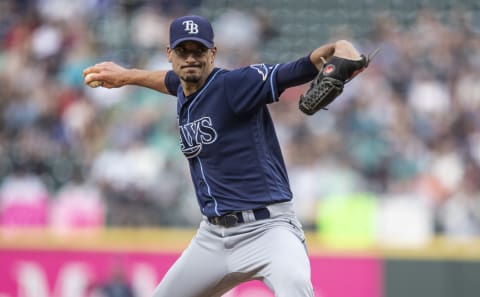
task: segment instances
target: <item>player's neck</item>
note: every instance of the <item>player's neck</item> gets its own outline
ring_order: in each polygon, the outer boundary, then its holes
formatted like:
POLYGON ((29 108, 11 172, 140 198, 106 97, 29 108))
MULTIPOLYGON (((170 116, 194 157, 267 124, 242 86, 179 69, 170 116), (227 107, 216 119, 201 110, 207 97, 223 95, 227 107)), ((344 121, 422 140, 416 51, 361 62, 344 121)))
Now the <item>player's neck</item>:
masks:
POLYGON ((181 81, 182 87, 185 97, 187 97, 195 93, 196 92, 204 85, 205 81, 206 80, 202 80, 197 83, 187 82, 181 81))

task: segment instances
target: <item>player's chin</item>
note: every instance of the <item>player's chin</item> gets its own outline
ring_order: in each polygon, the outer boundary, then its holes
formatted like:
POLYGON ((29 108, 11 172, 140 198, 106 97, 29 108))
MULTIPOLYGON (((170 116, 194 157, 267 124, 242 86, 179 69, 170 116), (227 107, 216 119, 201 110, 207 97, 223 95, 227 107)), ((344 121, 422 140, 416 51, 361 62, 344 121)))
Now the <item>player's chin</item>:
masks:
POLYGON ((181 79, 186 82, 191 83, 198 83, 200 81, 201 77, 200 75, 196 74, 186 74, 182 76, 181 75, 181 79))

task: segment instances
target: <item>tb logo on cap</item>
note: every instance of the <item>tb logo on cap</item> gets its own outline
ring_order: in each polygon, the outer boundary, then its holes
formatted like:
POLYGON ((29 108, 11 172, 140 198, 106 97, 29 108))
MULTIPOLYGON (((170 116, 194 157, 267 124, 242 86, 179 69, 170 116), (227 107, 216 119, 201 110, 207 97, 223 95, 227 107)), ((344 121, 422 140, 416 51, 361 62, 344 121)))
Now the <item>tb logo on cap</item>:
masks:
POLYGON ((199 33, 198 24, 197 24, 191 20, 186 20, 188 21, 183 21, 182 23, 185 27, 185 31, 186 31, 190 34, 195 34, 199 33))

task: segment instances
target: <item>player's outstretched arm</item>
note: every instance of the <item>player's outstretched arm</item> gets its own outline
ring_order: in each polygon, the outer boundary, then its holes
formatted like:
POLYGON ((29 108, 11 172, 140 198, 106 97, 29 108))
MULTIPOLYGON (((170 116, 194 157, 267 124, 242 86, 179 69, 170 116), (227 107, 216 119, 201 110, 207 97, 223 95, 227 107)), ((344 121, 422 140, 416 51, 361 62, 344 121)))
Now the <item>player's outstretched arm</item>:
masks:
POLYGON ((107 88, 117 88, 126 85, 135 85, 149 88, 167 94, 169 94, 165 84, 165 78, 167 71, 163 70, 153 71, 137 69, 127 69, 113 62, 102 62, 87 68, 83 71, 84 83, 92 87, 101 86, 107 88))
POLYGON ((341 40, 331 43, 321 46, 313 51, 310 56, 311 61, 315 64, 316 68, 319 70, 321 69, 325 61, 327 61, 334 55, 343 58, 353 60, 361 60, 362 58, 360 54, 350 42, 345 40, 341 40))

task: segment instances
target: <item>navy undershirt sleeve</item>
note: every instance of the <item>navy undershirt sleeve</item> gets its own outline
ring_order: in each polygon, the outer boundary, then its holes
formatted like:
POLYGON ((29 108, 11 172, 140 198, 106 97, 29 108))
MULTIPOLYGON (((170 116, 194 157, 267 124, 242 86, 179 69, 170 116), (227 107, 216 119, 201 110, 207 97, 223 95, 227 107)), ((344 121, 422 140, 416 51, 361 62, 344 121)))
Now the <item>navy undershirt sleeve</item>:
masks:
POLYGON ((172 95, 176 96, 177 94, 178 87, 180 84, 180 80, 178 76, 171 70, 169 71, 168 71, 165 77, 165 84, 169 93, 172 95))
POLYGON ((310 61, 310 55, 308 55, 299 59, 295 61, 283 64, 280 64, 277 70, 276 80, 278 88, 278 93, 280 94, 287 88, 303 84, 308 82, 314 79, 319 72, 315 65, 310 61))

